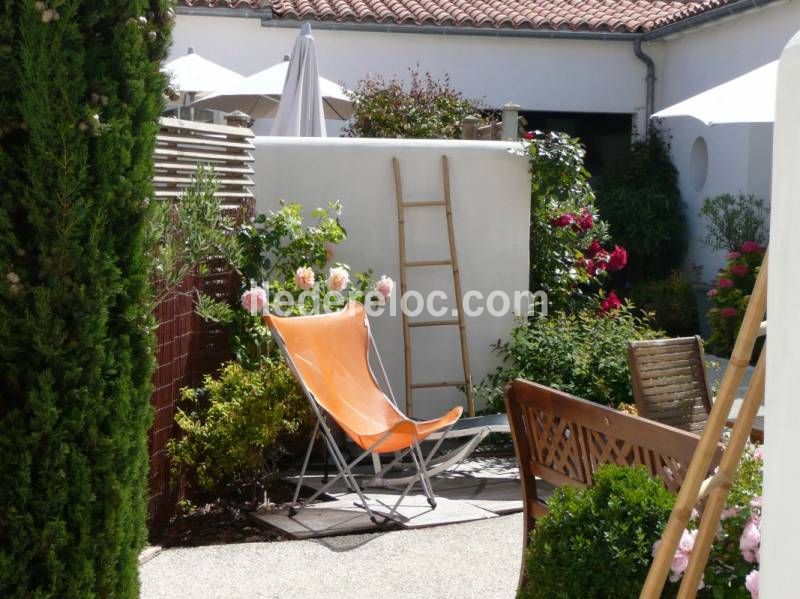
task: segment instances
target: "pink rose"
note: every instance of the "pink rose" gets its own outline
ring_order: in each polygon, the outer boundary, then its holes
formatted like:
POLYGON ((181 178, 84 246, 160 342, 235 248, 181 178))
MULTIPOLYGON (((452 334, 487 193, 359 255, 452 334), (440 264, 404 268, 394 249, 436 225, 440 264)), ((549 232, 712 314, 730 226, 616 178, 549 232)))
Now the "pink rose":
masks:
POLYGON ((718 283, 718 287, 722 289, 732 288, 734 285, 733 279, 725 278, 724 277, 719 279, 718 283))
POLYGON ((750 500, 750 504, 751 508, 760 510, 763 506, 763 497, 761 496, 757 496, 750 500))
POLYGON ((383 300, 387 300, 391 295, 393 291, 394 287, 394 281, 390 278, 384 275, 381 278, 376 285, 376 289, 378 293, 382 296, 383 300))
POLYGON ((585 255, 589 257, 593 257, 604 250, 596 239, 591 242, 591 243, 585 251, 585 255))
POLYGON ((712 298, 717 295, 718 292, 717 289, 712 288, 707 292, 707 296, 712 298))
POLYGON ((572 214, 566 213, 562 215, 551 221, 551 225, 555 227, 562 228, 575 224, 575 216, 572 214))
POLYGON ((725 520, 732 517, 736 516, 740 512, 740 508, 736 507, 729 507, 731 508, 726 508, 722 510, 721 515, 721 520, 725 520))
POLYGON ((329 270, 329 276, 327 280, 327 285, 331 291, 341 291, 345 289, 349 282, 349 273, 344 267, 336 267, 329 270))
POLYGON ((720 313, 722 317, 727 318, 734 318, 736 317, 738 313, 736 309, 737 308, 729 307, 723 307, 720 313))
POLYGON ((678 548, 688 554, 692 551, 695 543, 697 534, 697 530, 690 531, 685 529, 682 534, 681 538, 679 542, 678 548))
POLYGON ((759 599, 760 574, 758 569, 752 571, 746 576, 745 581, 745 588, 749 591, 751 595, 751 599, 759 599))
POLYGON ((583 208, 579 217, 578 218, 578 224, 582 230, 586 231, 593 229, 594 223, 593 216, 591 212, 588 208, 583 208))
POLYGON ((747 265, 741 264, 735 264, 730 267, 730 270, 733 275, 740 277, 746 276, 750 271, 747 265))
POLYGON ((621 307, 622 303, 613 289, 600 303, 600 309, 601 313, 608 313, 621 307))
POLYGON ((759 522, 757 517, 752 517, 745 525, 740 540, 739 547, 743 557, 747 562, 752 563, 757 562, 759 557, 761 536, 759 526, 759 522))
POLYGON ((679 577, 686 569, 688 567, 689 555, 678 549, 673 557, 670 567, 671 570, 675 576, 675 578, 679 577))
POLYGON ((740 250, 744 254, 756 253, 760 253, 764 250, 761 245, 754 241, 746 241, 742 243, 740 250))
POLYGON ((627 263, 627 251, 623 248, 615 244, 614 250, 609 254, 608 269, 610 271, 618 271, 625 267, 627 263))
POLYGON ((242 293, 241 302, 242 307, 253 315, 263 313, 267 303, 267 296, 265 290, 260 287, 254 287, 242 293))
POLYGON ((326 263, 330 263, 332 260, 334 255, 334 251, 333 246, 329 244, 330 245, 327 245, 325 250, 326 252, 326 263))
POLYGON ((731 251, 726 254, 727 261, 728 260, 735 260, 741 258, 741 253, 736 251, 731 251))
POLYGON ((310 267, 304 266, 298 268, 295 274, 295 282, 300 289, 309 290, 314 286, 315 280, 315 275, 313 270, 310 267))
POLYGON ((759 445, 754 451, 753 456, 754 459, 761 461, 763 461, 765 456, 764 447, 763 445, 759 445))

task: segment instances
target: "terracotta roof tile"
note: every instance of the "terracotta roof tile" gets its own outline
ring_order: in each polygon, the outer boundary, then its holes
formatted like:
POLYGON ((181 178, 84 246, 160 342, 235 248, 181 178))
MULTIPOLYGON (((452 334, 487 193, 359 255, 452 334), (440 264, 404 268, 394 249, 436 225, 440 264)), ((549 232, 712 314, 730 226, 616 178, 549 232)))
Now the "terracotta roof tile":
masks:
POLYGON ((555 30, 626 32, 647 32, 730 3, 735 0, 454 0, 270 0, 178 0, 182 4, 188 6, 266 9, 272 8, 273 18, 346 22, 368 22, 444 26, 555 30))

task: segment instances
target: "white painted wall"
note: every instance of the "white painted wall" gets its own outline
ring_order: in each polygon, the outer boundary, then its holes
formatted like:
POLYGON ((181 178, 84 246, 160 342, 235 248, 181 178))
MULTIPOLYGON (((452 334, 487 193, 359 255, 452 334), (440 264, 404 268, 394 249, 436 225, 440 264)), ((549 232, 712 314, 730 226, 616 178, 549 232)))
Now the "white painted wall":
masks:
MULTIPOLYGON (((376 275, 385 274, 399 281, 398 226, 391 158, 399 157, 406 197, 410 200, 443 199, 441 155, 450 158, 455 234, 464 293, 474 289, 486 295, 497 289, 512 293, 527 290, 530 183, 527 160, 508 152, 511 143, 413 140, 320 139, 260 137, 256 139, 255 190, 259 212, 277 208, 279 201, 300 202, 308 209, 339 199, 343 205, 342 221, 349 238, 336 249, 334 260, 348 263, 354 271, 373 269, 376 275)), ((412 330, 415 382, 459 379, 461 375, 457 327, 431 327, 412 330)), ((442 208, 421 208, 406 210, 406 239, 408 260, 445 259, 448 253, 446 224, 442 208)), ((467 333, 473 378, 477 383, 498 364, 490 349, 490 343, 507 338, 513 324, 513 316, 498 318, 487 314, 467 320, 467 333)), ((404 405, 404 366, 401 316, 373 318, 375 336, 400 406, 404 405)), ((452 405, 464 405, 463 395, 453 389, 415 391, 415 416, 436 416, 452 405)), ((409 269, 409 288, 425 293, 439 288, 453 298, 452 275, 448 267, 409 269)))
MULTIPOLYGON (((645 45, 645 50, 656 59, 656 110, 669 106, 777 59, 786 43, 800 27, 800 2, 796 1, 769 4, 760 10, 750 11, 706 27, 697 28, 667 39, 645 45)), ((771 189, 772 126, 764 124, 752 125, 717 125, 710 127, 689 117, 676 117, 663 120, 672 136, 672 156, 680 175, 680 187, 688 212, 690 228, 690 245, 686 265, 703 265, 703 279, 710 281, 724 262, 724 252, 715 253, 699 242, 705 231, 705 223, 696 216, 704 198, 726 193, 754 194, 769 201, 771 189), (697 137, 702 137, 707 144, 709 165, 705 184, 698 189, 692 182, 691 149, 697 137)))
MULTIPOLYGON (((369 73, 405 76, 409 66, 419 63, 422 71, 429 71, 437 77, 449 74, 454 87, 470 98, 483 99, 487 106, 497 108, 510 101, 520 104, 523 110, 570 111, 635 113, 643 110, 645 68, 633 55, 632 43, 472 36, 315 30, 320 75, 352 87, 369 73)), ((297 31, 293 29, 261 26, 259 19, 179 15, 174 31, 170 60, 182 56, 190 45, 202 56, 245 75, 252 74, 282 60, 283 55, 291 52, 297 31)))
POLYGON ((800 536, 800 520, 797 516, 797 504, 800 493, 797 454, 797 432, 800 425, 800 403, 797 391, 798 340, 800 336, 800 287, 796 258, 800 250, 800 241, 796 224, 800 219, 800 172, 798 165, 800 146, 800 35, 797 34, 784 52, 780 63, 774 147, 773 205, 769 263, 768 305, 769 323, 766 383, 766 429, 765 494, 761 554, 761 599, 779 599, 796 595, 799 584, 797 540, 800 536))

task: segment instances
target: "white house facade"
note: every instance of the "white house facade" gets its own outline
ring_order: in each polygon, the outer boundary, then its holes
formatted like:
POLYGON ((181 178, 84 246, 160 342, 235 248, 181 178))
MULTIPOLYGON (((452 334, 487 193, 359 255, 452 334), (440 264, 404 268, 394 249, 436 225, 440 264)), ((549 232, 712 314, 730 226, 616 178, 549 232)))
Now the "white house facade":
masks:
MULTIPOLYGON (((579 3, 530 1, 521 10, 516 2, 500 5, 471 0, 463 10, 444 0, 366 4, 350 0, 329 4, 321 0, 277 0, 272 3, 255 0, 182 0, 178 14, 170 60, 192 48, 201 55, 246 76, 279 62, 291 49, 301 21, 311 21, 317 43, 320 74, 351 88, 369 73, 403 76, 415 63, 435 76, 449 75, 453 87, 495 109, 512 100, 529 113, 547 114, 551 121, 563 112, 573 122, 582 115, 622 115, 630 117, 628 131, 642 131, 650 113, 692 96, 778 58, 782 48, 800 27, 800 0, 711 0, 666 3, 649 0, 610 3, 593 0, 579 3)), ((723 260, 700 243, 704 226, 696 216, 703 198, 723 193, 749 193, 770 199, 772 124, 706 125, 690 117, 665 119, 690 224, 690 247, 685 266, 700 265, 706 282, 712 279, 723 260)), ((329 122, 329 134, 337 135, 339 123, 329 122)), ((267 124, 256 125, 257 132, 268 133, 267 124)))

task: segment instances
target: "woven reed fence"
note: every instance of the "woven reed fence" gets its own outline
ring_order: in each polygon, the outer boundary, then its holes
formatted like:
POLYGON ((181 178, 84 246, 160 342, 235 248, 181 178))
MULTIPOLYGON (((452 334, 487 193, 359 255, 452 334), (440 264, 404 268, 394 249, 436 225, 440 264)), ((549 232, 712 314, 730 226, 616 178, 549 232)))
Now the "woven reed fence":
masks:
MULTIPOLYGON (((151 528, 162 526, 173 513, 180 490, 171 481, 165 445, 176 433, 174 417, 181 387, 198 385, 204 374, 214 372, 229 355, 226 333, 220 327, 202 321, 193 309, 193 297, 198 289, 214 297, 232 299, 238 292, 239 280, 222 261, 212 261, 205 276, 191 275, 184 280, 176 291, 163 300, 156 308, 157 327, 157 362, 152 400, 155 416, 149 437, 150 475, 149 513, 151 528)), ((216 174, 219 187, 217 194, 222 200, 224 210, 237 216, 253 214, 255 202, 252 192, 253 133, 249 129, 163 118, 157 140, 154 184, 156 199, 163 201, 179 202, 182 191, 191 183, 199 165, 211 166, 216 174)))

